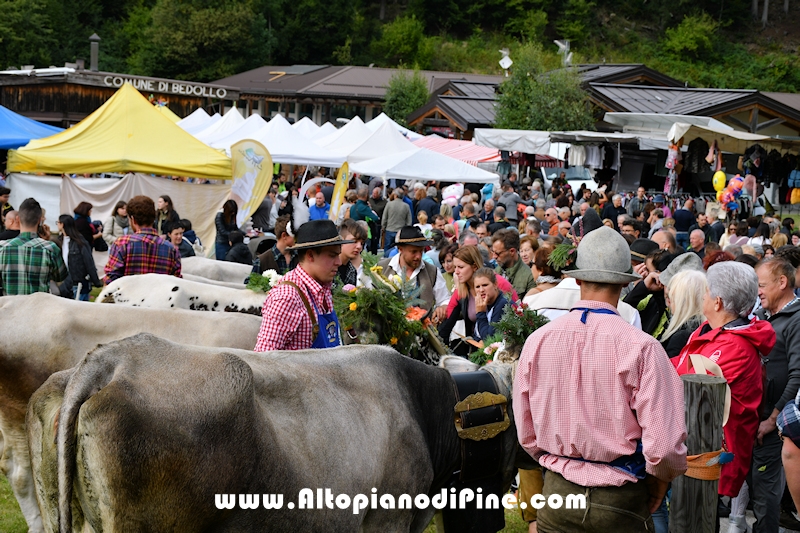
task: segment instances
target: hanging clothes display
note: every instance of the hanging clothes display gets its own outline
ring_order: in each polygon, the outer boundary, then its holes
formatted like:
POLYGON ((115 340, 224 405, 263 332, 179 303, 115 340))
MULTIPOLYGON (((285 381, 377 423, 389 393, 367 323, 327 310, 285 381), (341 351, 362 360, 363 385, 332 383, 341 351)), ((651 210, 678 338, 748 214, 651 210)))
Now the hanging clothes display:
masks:
POLYGON ((569 151, 569 166, 583 166, 586 161, 586 151, 584 147, 580 145, 572 145, 569 151))
POLYGON ((707 142, 701 138, 698 137, 689 143, 687 153, 684 162, 684 167, 687 172, 696 174, 710 171, 711 168, 709 164, 706 160, 709 150, 709 146, 707 142))

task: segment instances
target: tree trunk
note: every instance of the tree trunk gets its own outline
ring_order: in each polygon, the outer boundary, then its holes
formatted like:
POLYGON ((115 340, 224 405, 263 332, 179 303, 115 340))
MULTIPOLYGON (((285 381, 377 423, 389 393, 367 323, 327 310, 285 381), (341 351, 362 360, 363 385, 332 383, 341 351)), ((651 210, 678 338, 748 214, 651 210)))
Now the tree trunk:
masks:
POLYGON ((380 5, 379 20, 382 21, 385 19, 386 0, 381 0, 380 5))
POLYGON ((789 13, 789 0, 784 0, 784 13, 787 14, 789 13))
POLYGON ((763 14, 762 17, 762 27, 766 27, 768 20, 768 18, 769 0, 764 0, 763 14))
POLYGON ((759 5, 759 1, 757 0, 752 0, 751 7, 751 15, 754 21, 758 19, 759 5))

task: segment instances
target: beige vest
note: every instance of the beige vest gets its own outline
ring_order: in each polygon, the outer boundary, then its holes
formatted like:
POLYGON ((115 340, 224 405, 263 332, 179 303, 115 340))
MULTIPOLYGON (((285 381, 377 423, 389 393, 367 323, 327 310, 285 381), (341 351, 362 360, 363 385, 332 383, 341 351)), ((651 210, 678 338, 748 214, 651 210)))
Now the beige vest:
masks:
MULTIPOLYGON (((424 303, 419 306, 429 312, 435 305, 434 286, 436 282, 437 272, 436 267, 422 260, 423 269, 416 275, 417 285, 420 289, 419 297, 424 303)), ((385 258, 378 262, 378 266, 383 267, 383 274, 387 276, 397 274, 403 276, 404 273, 395 272, 389 264, 392 258, 385 258)))

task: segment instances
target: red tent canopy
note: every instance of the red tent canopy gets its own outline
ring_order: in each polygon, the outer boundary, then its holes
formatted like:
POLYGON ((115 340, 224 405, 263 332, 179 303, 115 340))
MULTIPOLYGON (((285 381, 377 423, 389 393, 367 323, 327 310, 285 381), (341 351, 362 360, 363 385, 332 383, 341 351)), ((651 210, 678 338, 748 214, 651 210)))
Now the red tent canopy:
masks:
POLYGON ((500 155, 497 149, 479 146, 470 141, 464 141, 451 139, 447 139, 434 135, 430 135, 414 141, 415 146, 433 151, 462 161, 475 166, 479 163, 489 163, 501 161, 500 155))

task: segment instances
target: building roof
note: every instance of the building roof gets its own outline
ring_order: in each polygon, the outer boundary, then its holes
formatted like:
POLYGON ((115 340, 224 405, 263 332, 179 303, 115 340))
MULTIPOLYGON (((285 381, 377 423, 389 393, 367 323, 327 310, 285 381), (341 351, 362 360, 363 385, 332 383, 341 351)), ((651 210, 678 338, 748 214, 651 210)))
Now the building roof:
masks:
POLYGON ((412 113, 408 118, 409 124, 414 124, 436 112, 445 116, 460 129, 464 131, 479 127, 490 127, 494 124, 495 116, 495 109, 494 98, 476 98, 463 96, 437 95, 430 99, 426 105, 412 113))
POLYGON ((579 72, 583 84, 594 83, 605 83, 675 87, 683 87, 684 83, 659 72, 649 68, 643 64, 630 63, 622 64, 581 64, 571 67, 579 72))
MULTIPOLYGON (((289 67, 281 66, 266 66, 219 80, 215 83, 240 87, 243 93, 270 95, 345 98, 352 98, 381 101, 385 99, 385 92, 391 78, 399 69, 376 68, 353 66, 296 66, 289 67)), ((452 72, 430 71, 419 71, 428 82, 429 92, 434 93, 452 80, 457 80, 467 83, 484 83, 494 86, 501 81, 502 77, 452 72)))
POLYGON ((769 98, 778 102, 784 105, 800 112, 800 94, 792 93, 762 92, 762 94, 769 98))
POLYGON ((602 83, 589 83, 589 92, 600 105, 611 111, 650 113, 662 113, 692 115, 711 115, 704 111, 757 94, 755 90, 702 89, 675 87, 634 86, 602 83))

